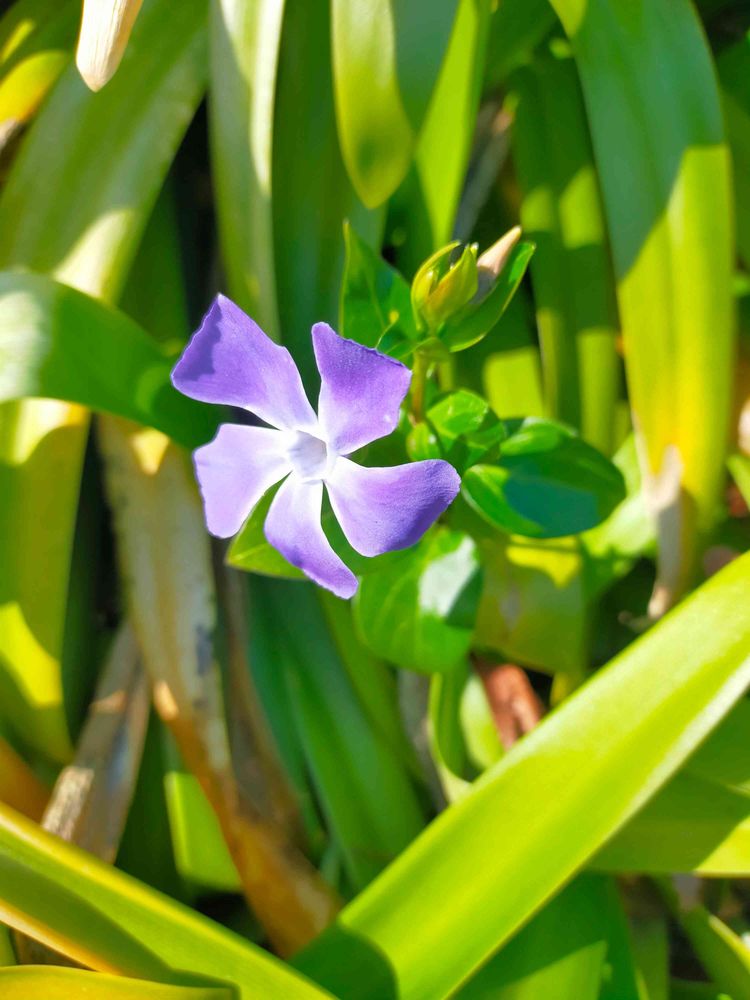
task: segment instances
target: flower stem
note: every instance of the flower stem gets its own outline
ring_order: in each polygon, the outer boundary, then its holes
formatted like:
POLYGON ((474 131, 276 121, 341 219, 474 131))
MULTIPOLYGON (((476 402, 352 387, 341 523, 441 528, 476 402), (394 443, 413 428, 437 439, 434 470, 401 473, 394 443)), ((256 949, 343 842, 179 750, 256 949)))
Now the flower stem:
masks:
POLYGON ((425 353, 417 349, 414 354, 414 360, 411 390, 411 416, 413 424, 423 420, 425 400, 426 385, 429 368, 429 359, 425 353))

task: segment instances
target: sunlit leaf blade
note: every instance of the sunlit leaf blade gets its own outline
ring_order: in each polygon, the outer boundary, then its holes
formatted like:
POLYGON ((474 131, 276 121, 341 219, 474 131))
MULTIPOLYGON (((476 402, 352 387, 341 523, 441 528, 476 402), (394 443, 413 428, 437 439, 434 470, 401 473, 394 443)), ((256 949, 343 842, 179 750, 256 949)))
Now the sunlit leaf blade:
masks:
MULTIPOLYGON (((113 300, 119 294, 148 214, 179 142, 201 96, 204 78, 204 0, 188 0, 176 10, 164 0, 154 0, 140 17, 118 76, 102 95, 91 95, 72 66, 59 82, 25 140, 0 198, 0 264, 53 272, 57 278, 98 296, 113 300)), ((0 523, 0 547, 6 555, 0 572, 5 603, 0 608, 0 663, 14 699, 4 701, 5 710, 23 730, 26 741, 60 762, 70 756, 70 740, 64 713, 61 666, 67 621, 79 612, 68 601, 71 551, 83 453, 88 430, 87 412, 80 407, 54 402, 24 401, 0 407, 2 457, 6 479, 0 523), (33 698, 17 677, 36 678, 33 698), (30 567, 45 565, 44 580, 30 567)))
POLYGON ((374 207, 385 201, 406 174, 449 38, 458 0, 437 0, 430 3, 396 0, 374 0, 366 5, 351 4, 345 0, 333 0, 332 9, 333 66, 338 128, 344 160, 355 188, 366 205, 374 207))
POLYGON ((259 996, 289 1000, 329 996, 282 965, 269 954, 147 886, 67 844, 3 806, 0 810, 0 918, 98 971, 178 983, 188 972, 233 984, 241 1000, 254 1000, 259 996))
POLYGON ((336 127, 331 69, 331 27, 328 5, 307 0, 286 0, 279 60, 274 116, 273 181, 273 218, 278 306, 282 342, 290 348, 314 397, 317 388, 310 336, 310 325, 321 320, 337 324, 340 281, 345 259, 343 224, 347 218, 360 236, 372 246, 379 244, 384 211, 367 211, 356 195, 343 164, 336 127))
POLYGON ((379 879, 342 912, 335 925, 298 959, 298 966, 345 997, 445 998, 523 924, 674 772, 741 695, 750 681, 750 624, 743 610, 750 596, 750 556, 744 556, 716 575, 648 634, 628 648, 526 736, 459 801, 438 818, 379 879), (674 674, 674 661, 681 662, 679 677, 674 674), (351 975, 353 962, 363 975, 351 975), (472 934, 463 933, 470 918, 472 934), (449 911, 441 903, 453 900, 449 911))
POLYGON ((76 54, 76 65, 83 79, 91 90, 98 91, 108 82, 117 70, 125 50, 136 18, 140 10, 143 0, 84 0, 80 34, 76 54))
POLYGON ((598 183, 578 79, 572 59, 547 52, 513 76, 515 115, 513 129, 513 151, 524 195, 520 217, 526 235, 538 246, 531 265, 539 331, 546 403, 550 414, 583 431, 583 437, 607 453, 612 451, 614 424, 613 409, 618 390, 619 362, 615 349, 616 315, 612 274, 598 183))
POLYGON ((177 1000, 232 1000, 232 988, 219 986, 175 986, 75 969, 23 966, 17 968, 0 970, 0 991, 6 1000, 65 1000, 90 995, 95 996, 100 1000, 177 1000))
POLYGON ((217 413, 176 393, 168 379, 173 362, 138 325, 122 313, 104 305, 78 291, 43 276, 18 272, 0 272, 0 403, 27 397, 41 397, 82 404, 93 410, 115 414, 157 428, 187 446, 203 443, 215 432, 217 413))
POLYGON ((219 0, 211 5, 211 75, 210 120, 213 173, 216 189, 216 205, 223 262, 230 296, 257 321, 269 336, 279 337, 273 245, 272 192, 272 160, 276 75, 284 9, 283 0, 219 0))
POLYGON ((582 5, 576 0, 552 0, 571 42, 582 84, 612 246, 631 403, 640 446, 646 494, 658 524, 661 566, 651 609, 657 615, 670 605, 692 581, 702 531, 713 522, 722 482, 730 398, 732 343, 729 161, 714 71, 697 17, 687 0, 651 0, 634 4, 621 0, 582 5))

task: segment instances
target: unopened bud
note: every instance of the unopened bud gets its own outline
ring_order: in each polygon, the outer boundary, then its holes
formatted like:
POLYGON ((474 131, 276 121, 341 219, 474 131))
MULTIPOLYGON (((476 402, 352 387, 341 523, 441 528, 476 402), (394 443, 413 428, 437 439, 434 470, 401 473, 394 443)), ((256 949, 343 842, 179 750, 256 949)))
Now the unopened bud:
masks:
POLYGON ((475 244, 467 245, 459 252, 460 243, 452 243, 432 255, 419 269, 412 285, 412 303, 418 322, 429 330, 436 331, 447 321, 458 312, 476 295, 478 287, 477 260, 477 248, 475 244))

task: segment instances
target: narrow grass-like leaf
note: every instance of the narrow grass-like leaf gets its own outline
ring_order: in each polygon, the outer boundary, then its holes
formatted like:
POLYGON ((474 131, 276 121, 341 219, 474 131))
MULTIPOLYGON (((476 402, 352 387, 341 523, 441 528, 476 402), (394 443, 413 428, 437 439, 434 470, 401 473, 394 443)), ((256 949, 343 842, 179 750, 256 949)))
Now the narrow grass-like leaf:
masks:
POLYGON ((702 532, 714 521, 722 483, 731 392, 731 362, 733 346, 731 280, 730 167, 714 70, 696 14, 688 0, 610 0, 584 5, 577 0, 552 0, 571 42, 584 92, 612 246, 630 396, 640 448, 646 495, 659 528, 659 577, 650 610, 661 614, 692 582, 702 532))
MULTIPOLYGON (((118 297, 144 225, 175 150, 201 96, 204 76, 204 0, 187 0, 176 10, 165 0, 153 0, 140 17, 118 75, 101 95, 91 95, 72 66, 62 78, 23 143, 0 198, 0 267, 19 266, 53 273, 60 280, 108 300, 118 297)), ((71 553, 84 445, 88 430, 87 412, 77 405, 27 401, 0 406, 0 438, 5 479, 0 524, 0 546, 6 555, 0 573, 4 604, 0 608, 0 666, 13 697, 13 721, 23 728, 25 740, 45 754, 62 762, 71 755, 70 739, 63 706, 61 667, 68 619, 77 612, 68 604, 71 553), (35 694, 31 699, 19 677, 34 677, 35 694), (24 566, 45 566, 44 576, 20 569, 22 553, 24 566)))
POLYGON ((442 998, 450 994, 581 866, 591 854, 649 799, 730 709, 750 682, 750 624, 743 610, 750 596, 749 555, 722 570, 662 622, 579 689, 478 781, 470 793, 443 813, 379 879, 342 912, 335 925, 299 958, 297 965, 344 997, 442 998), (681 663, 679 678, 674 675, 673 662, 681 663), (471 918, 472 934, 462 932, 471 918))
POLYGON ((23 966, 17 968, 0 970, 0 991, 5 1000, 69 1000, 90 995, 102 1000, 232 1000, 232 989, 219 986, 184 986, 166 985, 133 978, 118 977, 76 969, 23 966))
POLYGON ((598 185, 581 93, 573 60, 547 52, 514 76, 515 119, 513 129, 513 148, 524 196, 521 208, 521 220, 525 233, 539 247, 531 263, 544 378, 545 397, 550 414, 582 430, 584 438, 608 454, 613 449, 614 409, 619 380, 619 360, 614 346, 617 327, 613 280, 598 185))
POLYGON ((272 194, 272 156, 276 76, 284 10, 284 0, 215 0, 212 5, 210 115, 212 165, 216 188, 216 205, 223 262, 230 296, 257 321, 269 336, 279 337, 273 245, 272 194))
POLYGON ((272 1000, 318 1000, 327 995, 268 954, 204 917, 48 833, 6 807, 0 805, 0 918, 98 971, 180 983, 187 974, 200 975, 234 986, 241 1000, 262 997, 272 1000))
POLYGON ((366 205, 374 207, 385 201, 405 176, 450 36, 458 0, 374 0, 366 5, 352 4, 346 0, 333 0, 332 9, 333 64, 338 128, 344 160, 355 188, 366 205))

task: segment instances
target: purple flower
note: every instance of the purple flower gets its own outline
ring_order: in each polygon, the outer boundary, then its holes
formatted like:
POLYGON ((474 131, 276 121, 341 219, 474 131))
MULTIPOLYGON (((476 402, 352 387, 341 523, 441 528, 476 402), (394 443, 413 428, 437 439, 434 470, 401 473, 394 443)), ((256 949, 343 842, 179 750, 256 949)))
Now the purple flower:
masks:
POLYGON ((209 531, 220 538, 236 534, 266 491, 284 478, 270 506, 263 529, 270 544, 315 582, 346 599, 356 592, 358 580, 332 549, 321 527, 322 493, 325 484, 334 514, 351 546, 363 556, 374 556, 413 545, 455 498, 461 482, 454 468, 443 460, 429 460, 387 468, 364 468, 345 457, 361 447, 391 433, 398 423, 399 409, 409 387, 412 372, 396 360, 337 335, 325 322, 312 327, 313 347, 322 382, 317 417, 309 402, 290 352, 271 341, 239 307, 222 295, 217 297, 173 370, 172 382, 179 391, 201 401, 234 405, 251 411, 271 427, 223 424, 213 441, 193 454, 209 531))

